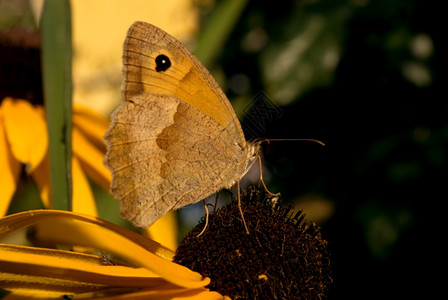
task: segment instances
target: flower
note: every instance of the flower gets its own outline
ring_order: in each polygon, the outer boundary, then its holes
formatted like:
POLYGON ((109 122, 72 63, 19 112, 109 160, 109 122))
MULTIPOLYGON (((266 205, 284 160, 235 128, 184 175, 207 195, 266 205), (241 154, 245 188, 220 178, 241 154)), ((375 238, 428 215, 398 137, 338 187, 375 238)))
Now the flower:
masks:
MULTIPOLYGON (((44 107, 40 105, 33 105, 26 100, 7 97, 2 100, 0 107, 0 166, 5 177, 0 182, 0 216, 5 215, 17 187, 21 172, 24 165, 26 173, 30 175, 36 183, 42 201, 45 208, 51 208, 50 179, 48 149, 48 135, 44 107)), ((73 146, 72 166, 73 188, 73 210, 93 215, 97 214, 94 199, 86 174, 101 187, 108 189, 110 184, 111 176, 109 172, 102 163, 105 150, 105 146, 102 138, 110 122, 104 117, 83 106, 73 105, 73 128, 72 132, 73 146)))
POLYGON ((257 188, 251 186, 243 192, 241 201, 245 219, 250 233, 246 235, 237 201, 233 201, 230 205, 220 209, 210 215, 207 230, 201 236, 197 236, 204 226, 205 219, 186 236, 177 249, 174 261, 206 276, 211 278, 210 289, 229 296, 233 299, 320 299, 324 296, 328 286, 331 282, 329 256, 327 248, 327 243, 322 237, 319 228, 316 224, 304 221, 304 216, 300 211, 294 214, 291 206, 284 207, 276 195, 268 194, 262 196, 257 188))
MULTIPOLYGON (((21 175, 23 171, 32 177, 39 191, 44 208, 52 208, 49 164, 47 127, 43 102, 41 69, 40 62, 40 35, 37 31, 15 28, 7 31, 0 31, 0 53, 7 59, 0 62, 0 167, 2 171, 0 183, 0 217, 5 215, 15 192, 19 184, 21 175)), ((111 175, 102 163, 105 151, 103 136, 109 125, 108 119, 83 105, 75 104, 73 108, 72 145, 73 211, 97 215, 97 211, 93 196, 87 176, 105 190, 109 190, 111 175)), ((177 246, 176 227, 175 215, 171 213, 161 219, 151 227, 147 229, 147 234, 156 240, 173 249, 177 246)))
MULTIPOLYGON (((40 34, 35 30, 27 30, 19 28, 14 28, 10 30, 0 32, 0 52, 6 59, 1 61, 0 66, 0 165, 2 176, 0 182, 0 217, 6 214, 11 200, 16 190, 23 170, 32 177, 39 191, 43 206, 47 208, 52 208, 48 148, 48 137, 45 110, 43 105, 42 80, 40 61, 40 53, 41 41, 40 34)), ((93 111, 80 105, 73 105, 73 126, 72 133, 73 147, 72 166, 73 188, 73 210, 96 215, 96 207, 86 174, 100 186, 108 190, 111 176, 108 170, 104 166, 102 161, 105 151, 103 136, 109 125, 109 121, 104 117, 93 111)))
POLYGON ((88 299, 123 299, 173 299, 226 299, 218 293, 210 291, 203 287, 210 283, 210 279, 203 276, 171 261, 174 253, 160 244, 133 232, 98 218, 73 212, 50 210, 35 210, 10 215, 0 219, 0 239, 20 229, 32 226, 31 236, 33 240, 45 245, 60 245, 101 251, 102 255, 95 255, 63 250, 6 244, 0 244, 0 288, 11 292, 11 297, 23 297, 47 299, 58 299, 78 296, 88 299), (112 259, 107 255, 113 255, 112 259))

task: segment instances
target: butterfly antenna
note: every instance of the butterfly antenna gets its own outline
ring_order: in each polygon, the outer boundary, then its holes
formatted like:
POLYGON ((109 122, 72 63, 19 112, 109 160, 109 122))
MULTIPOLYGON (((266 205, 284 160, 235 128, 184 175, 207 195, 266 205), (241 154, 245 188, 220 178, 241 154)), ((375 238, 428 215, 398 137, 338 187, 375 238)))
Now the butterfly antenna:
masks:
POLYGON ((284 139, 274 139, 262 138, 264 139, 260 139, 256 141, 260 143, 265 142, 269 143, 268 144, 272 141, 305 141, 314 142, 319 144, 323 146, 325 146, 325 143, 319 140, 315 139, 304 139, 300 138, 284 139))

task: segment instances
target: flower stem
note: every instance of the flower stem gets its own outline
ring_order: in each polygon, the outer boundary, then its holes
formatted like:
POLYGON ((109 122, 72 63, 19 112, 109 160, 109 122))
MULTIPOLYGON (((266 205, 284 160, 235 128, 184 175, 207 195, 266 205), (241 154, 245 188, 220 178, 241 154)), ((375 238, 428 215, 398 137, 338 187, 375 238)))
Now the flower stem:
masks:
POLYGON ((71 128, 72 92, 72 76, 71 72, 72 54, 71 27, 71 12, 69 0, 47 0, 45 3, 41 20, 42 40, 42 56, 44 97, 46 109, 46 113, 49 135, 49 148, 51 181, 53 205, 54 209, 71 210, 71 205, 72 188, 71 181, 71 128))

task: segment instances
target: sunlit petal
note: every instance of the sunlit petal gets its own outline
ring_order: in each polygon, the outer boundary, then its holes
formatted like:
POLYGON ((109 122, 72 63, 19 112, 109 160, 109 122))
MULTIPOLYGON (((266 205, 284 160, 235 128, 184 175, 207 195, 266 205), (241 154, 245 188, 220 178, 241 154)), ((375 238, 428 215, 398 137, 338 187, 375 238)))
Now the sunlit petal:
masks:
MULTIPOLYGON (((89 222, 113 231, 120 235, 125 236, 129 239, 140 245, 149 251, 159 256, 168 260, 173 260, 174 252, 156 242, 146 238, 136 233, 119 226, 93 216, 79 214, 72 212, 56 210, 34 210, 6 216, 0 219, 0 238, 10 233, 18 230, 22 228, 28 227, 41 221, 59 217, 62 219, 80 220, 82 222, 89 222)), ((56 223, 58 219, 54 219, 56 223)))
POLYGON ((162 288, 178 289, 180 288, 168 283, 158 275, 145 268, 122 265, 107 264, 104 259, 97 256, 68 251, 11 245, 0 244, 0 263, 2 267, 0 273, 0 287, 6 289, 15 291, 20 294, 26 294, 31 291, 40 291, 40 293, 53 293, 58 294, 97 292, 115 287, 115 295, 121 291, 129 292, 129 288, 162 288))
POLYGON ((43 159, 41 163, 37 166, 32 174, 33 179, 36 184, 39 191, 40 197, 42 201, 45 208, 51 208, 51 198, 50 194, 51 192, 50 179, 49 158, 47 154, 43 159))
POLYGON ((49 297, 53 297, 67 293, 78 293, 101 289, 106 286, 103 284, 93 283, 89 282, 87 278, 81 280, 80 276, 86 276, 91 275, 83 271, 80 275, 80 270, 87 269, 99 268, 101 264, 86 263, 79 259, 72 259, 65 257, 63 253, 69 251, 62 251, 45 249, 39 251, 38 248, 10 246, 0 245, 0 263, 1 267, 0 279, 0 287, 20 294, 34 296, 40 293, 49 297), (1 278, 7 278, 7 280, 2 280, 1 278))
POLYGON ((73 156, 72 159, 72 172, 73 190, 73 194, 72 209, 74 212, 88 214, 88 215, 97 216, 97 210, 95 200, 89 183, 81 167, 77 157, 73 156))
POLYGON ((109 190, 110 186, 111 178, 111 174, 109 170, 107 170, 103 163, 104 153, 97 148, 82 134, 80 130, 73 126, 73 131, 72 135, 73 139, 73 151, 74 155, 78 158, 83 168, 90 177, 93 180, 105 190, 109 190))
POLYGON ((5 215, 8 209, 11 200, 13 196, 16 189, 19 176, 20 175, 21 165, 14 157, 10 149, 8 142, 6 138, 5 131, 3 123, 3 111, 1 106, 0 109, 0 169, 2 175, 0 181, 0 217, 5 215))
POLYGON ((133 232, 103 220, 90 216, 64 211, 42 210, 14 214, 0 219, 0 237, 12 231, 38 223, 41 229, 37 229, 35 235, 38 240, 47 240, 57 244, 75 245, 97 249, 111 253, 128 261, 148 269, 162 277, 167 281, 182 287, 195 288, 206 286, 211 280, 182 266, 171 262, 156 254, 165 254, 171 252, 159 244, 133 232))
MULTIPOLYGON (((181 300, 230 300, 230 298, 222 295, 216 292, 208 291, 210 290, 200 289, 172 289, 163 291, 151 289, 145 291, 141 291, 132 293, 126 295, 122 295, 113 297, 106 297, 109 299, 122 299, 145 300, 174 300, 172 299, 181 300)), ((96 298, 98 300, 107 298, 96 298)))
POLYGON ((151 285, 165 283, 158 275, 144 268, 122 265, 109 265, 99 256, 92 255, 63 250, 0 244, 0 260, 14 265, 4 265, 3 272, 22 274, 30 273, 30 275, 51 277, 60 275, 61 269, 65 271, 65 278, 69 279, 97 284, 105 284, 126 287, 150 286, 151 285), (20 269, 16 271, 15 266, 23 265, 20 269), (147 279, 159 278, 154 282, 147 279), (29 270, 37 267, 37 270, 29 270))
POLYGON ((109 126, 109 120, 103 116, 99 114, 87 107, 81 105, 73 104, 73 127, 79 129, 88 139, 88 140, 104 153, 106 149, 103 137, 105 133, 109 126))
POLYGON ((171 249, 176 249, 178 244, 177 239, 177 216, 175 211, 171 211, 156 221, 153 225, 146 229, 146 233, 151 239, 156 241, 171 249))
POLYGON ((13 292, 16 296, 43 297, 47 299, 61 297, 65 294, 77 293, 80 298, 104 299, 104 295, 109 299, 121 299, 121 295, 127 299, 224 299, 220 294, 203 288, 188 289, 173 285, 149 270, 144 268, 125 265, 114 265, 106 264, 103 258, 92 255, 60 250, 0 244, 0 288, 6 289, 13 292))
POLYGON ((48 140, 47 129, 42 106, 32 106, 28 101, 17 99, 7 98, 3 99, 2 105, 3 115, 3 120, 6 131, 6 135, 10 145, 13 154, 15 158, 27 166, 27 171, 32 172, 40 163, 46 154, 48 146, 48 140))

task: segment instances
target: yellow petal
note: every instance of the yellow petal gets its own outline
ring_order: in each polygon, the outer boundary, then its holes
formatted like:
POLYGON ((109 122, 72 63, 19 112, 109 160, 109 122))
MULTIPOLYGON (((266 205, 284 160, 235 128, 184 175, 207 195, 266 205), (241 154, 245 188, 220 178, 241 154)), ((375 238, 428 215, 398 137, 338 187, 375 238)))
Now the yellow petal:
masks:
POLYGON ((10 202, 15 192, 21 168, 21 164, 14 157, 10 149, 10 147, 6 138, 4 125, 3 120, 3 110, 1 105, 0 110, 0 168, 1 172, 0 187, 0 217, 4 216, 7 212, 10 202))
POLYGON ((45 250, 35 251, 29 247, 16 247, 8 245, 0 245, 0 263, 1 267, 0 280, 0 287, 20 294, 33 296, 39 294, 41 297, 45 295, 49 297, 60 296, 64 294, 84 292, 91 290, 97 290, 104 287, 104 285, 95 283, 83 282, 76 280, 78 276, 74 275, 78 269, 85 268, 87 264, 79 260, 67 259, 58 251, 60 256, 45 250))
POLYGON ((156 273, 168 281, 180 286, 191 288, 204 286, 204 282, 202 282, 202 276, 187 269, 181 266, 159 257, 147 251, 139 245, 132 242, 128 239, 109 230, 104 230, 104 228, 88 223, 54 217, 50 220, 44 222, 40 221, 39 229, 36 233, 36 238, 40 241, 48 242, 52 244, 73 245, 85 247, 90 247, 94 249, 100 249, 118 256, 139 266, 143 266, 156 273), (66 235, 69 231, 70 235, 66 235))
POLYGON ((56 210, 32 210, 30 211, 22 212, 6 216, 0 219, 0 238, 10 233, 18 230, 22 228, 28 227, 41 221, 57 217, 68 219, 78 220, 82 222, 89 222, 113 231, 131 240, 140 245, 149 251, 159 256, 168 260, 171 260, 175 253, 167 248, 157 243, 134 232, 109 222, 93 216, 84 215, 72 212, 56 210))
POLYGON ((91 216, 83 215, 65 211, 43 210, 37 210, 10 215, 0 219, 0 237, 16 229, 32 225, 38 223, 40 229, 36 229, 36 238, 39 240, 46 240, 57 244, 74 245, 102 250, 113 254, 126 260, 131 262, 136 265, 144 267, 164 278, 165 280, 181 287, 193 288, 197 288, 209 285, 210 279, 202 277, 201 275, 182 266, 169 261, 153 253, 166 253, 170 251, 159 244, 135 233, 103 220, 91 216), (156 250, 151 252, 147 249, 156 250))
POLYGON ((27 171, 32 172, 37 165, 41 162, 47 151, 48 141, 47 129, 42 106, 33 106, 27 101, 19 99, 15 100, 11 98, 5 98, 2 103, 3 116, 3 120, 6 131, 6 135, 10 145, 13 154, 17 160, 27 165, 27 171))
POLYGON ((48 299, 60 297, 66 294, 77 294, 78 298, 113 299, 192 299, 226 299, 216 292, 212 292, 204 288, 184 288, 171 284, 148 269, 124 265, 106 265, 104 259, 97 256, 60 250, 0 244, 0 288, 11 291, 16 296, 27 296, 31 298, 44 298, 48 299))
POLYGON ((73 189, 73 193, 72 210, 78 213, 82 213, 94 216, 98 216, 95 200, 89 183, 81 167, 77 157, 73 156, 72 159, 72 173, 73 189))
MULTIPOLYGON (((92 215, 97 215, 96 203, 89 183, 86 177, 79 161, 74 155, 72 158, 72 169, 73 191, 73 210, 76 212, 92 215)), ((32 176, 39 190, 41 198, 45 208, 51 208, 51 199, 50 195, 51 191, 51 187, 48 155, 46 155, 41 163, 37 167, 32 174, 32 176)))
POLYGON ((48 153, 43 159, 41 163, 37 166, 32 174, 33 179, 36 184, 39 191, 40 197, 42 201, 45 208, 52 208, 50 193, 51 194, 50 174, 49 165, 49 158, 48 153))
POLYGON ((83 135, 81 131, 74 127, 72 132, 73 142, 73 151, 74 155, 78 158, 83 168, 90 177, 99 185, 104 189, 108 191, 110 187, 111 178, 111 174, 109 170, 105 167, 103 162, 104 156, 104 152, 102 152, 97 148, 83 135))
MULTIPOLYGON (((202 289, 174 289, 162 291, 158 290, 150 289, 144 291, 140 291, 118 296, 112 297, 106 297, 111 300, 118 299, 146 300, 212 300, 231 300, 231 298, 222 295, 217 292, 213 292, 206 289, 200 288, 202 289)), ((107 298, 99 298, 95 298, 98 300, 107 298)))
POLYGON ((151 239, 156 241, 171 249, 177 249, 177 216, 175 211, 171 211, 159 219, 151 226, 149 228, 145 229, 146 233, 151 239))
POLYGON ((73 127, 79 129, 89 140, 93 144, 104 153, 106 149, 103 137, 108 128, 110 123, 108 119, 87 107, 80 105, 75 104, 73 107, 73 127))
POLYGON ((104 258, 93 255, 62 250, 13 245, 0 244, 0 261, 7 262, 1 272, 9 272, 15 274, 28 275, 32 272, 34 276, 57 277, 61 274, 61 270, 65 270, 65 277, 74 279, 76 281, 94 284, 111 285, 126 287, 139 287, 165 283, 158 275, 145 268, 131 266, 107 264, 104 258), (20 264, 22 267, 16 269, 20 264), (157 277, 156 281, 152 280, 157 277))
POLYGON ((96 292, 114 287, 116 294, 122 292, 129 292, 129 288, 148 288, 157 289, 169 287, 171 289, 179 289, 179 287, 171 285, 167 281, 145 268, 122 265, 109 265, 105 263, 104 259, 97 256, 61 250, 30 247, 0 244, 0 263, 2 267, 0 271, 0 288, 11 290, 19 294, 25 295, 31 292, 38 292, 42 294, 57 295, 76 293, 96 292))

